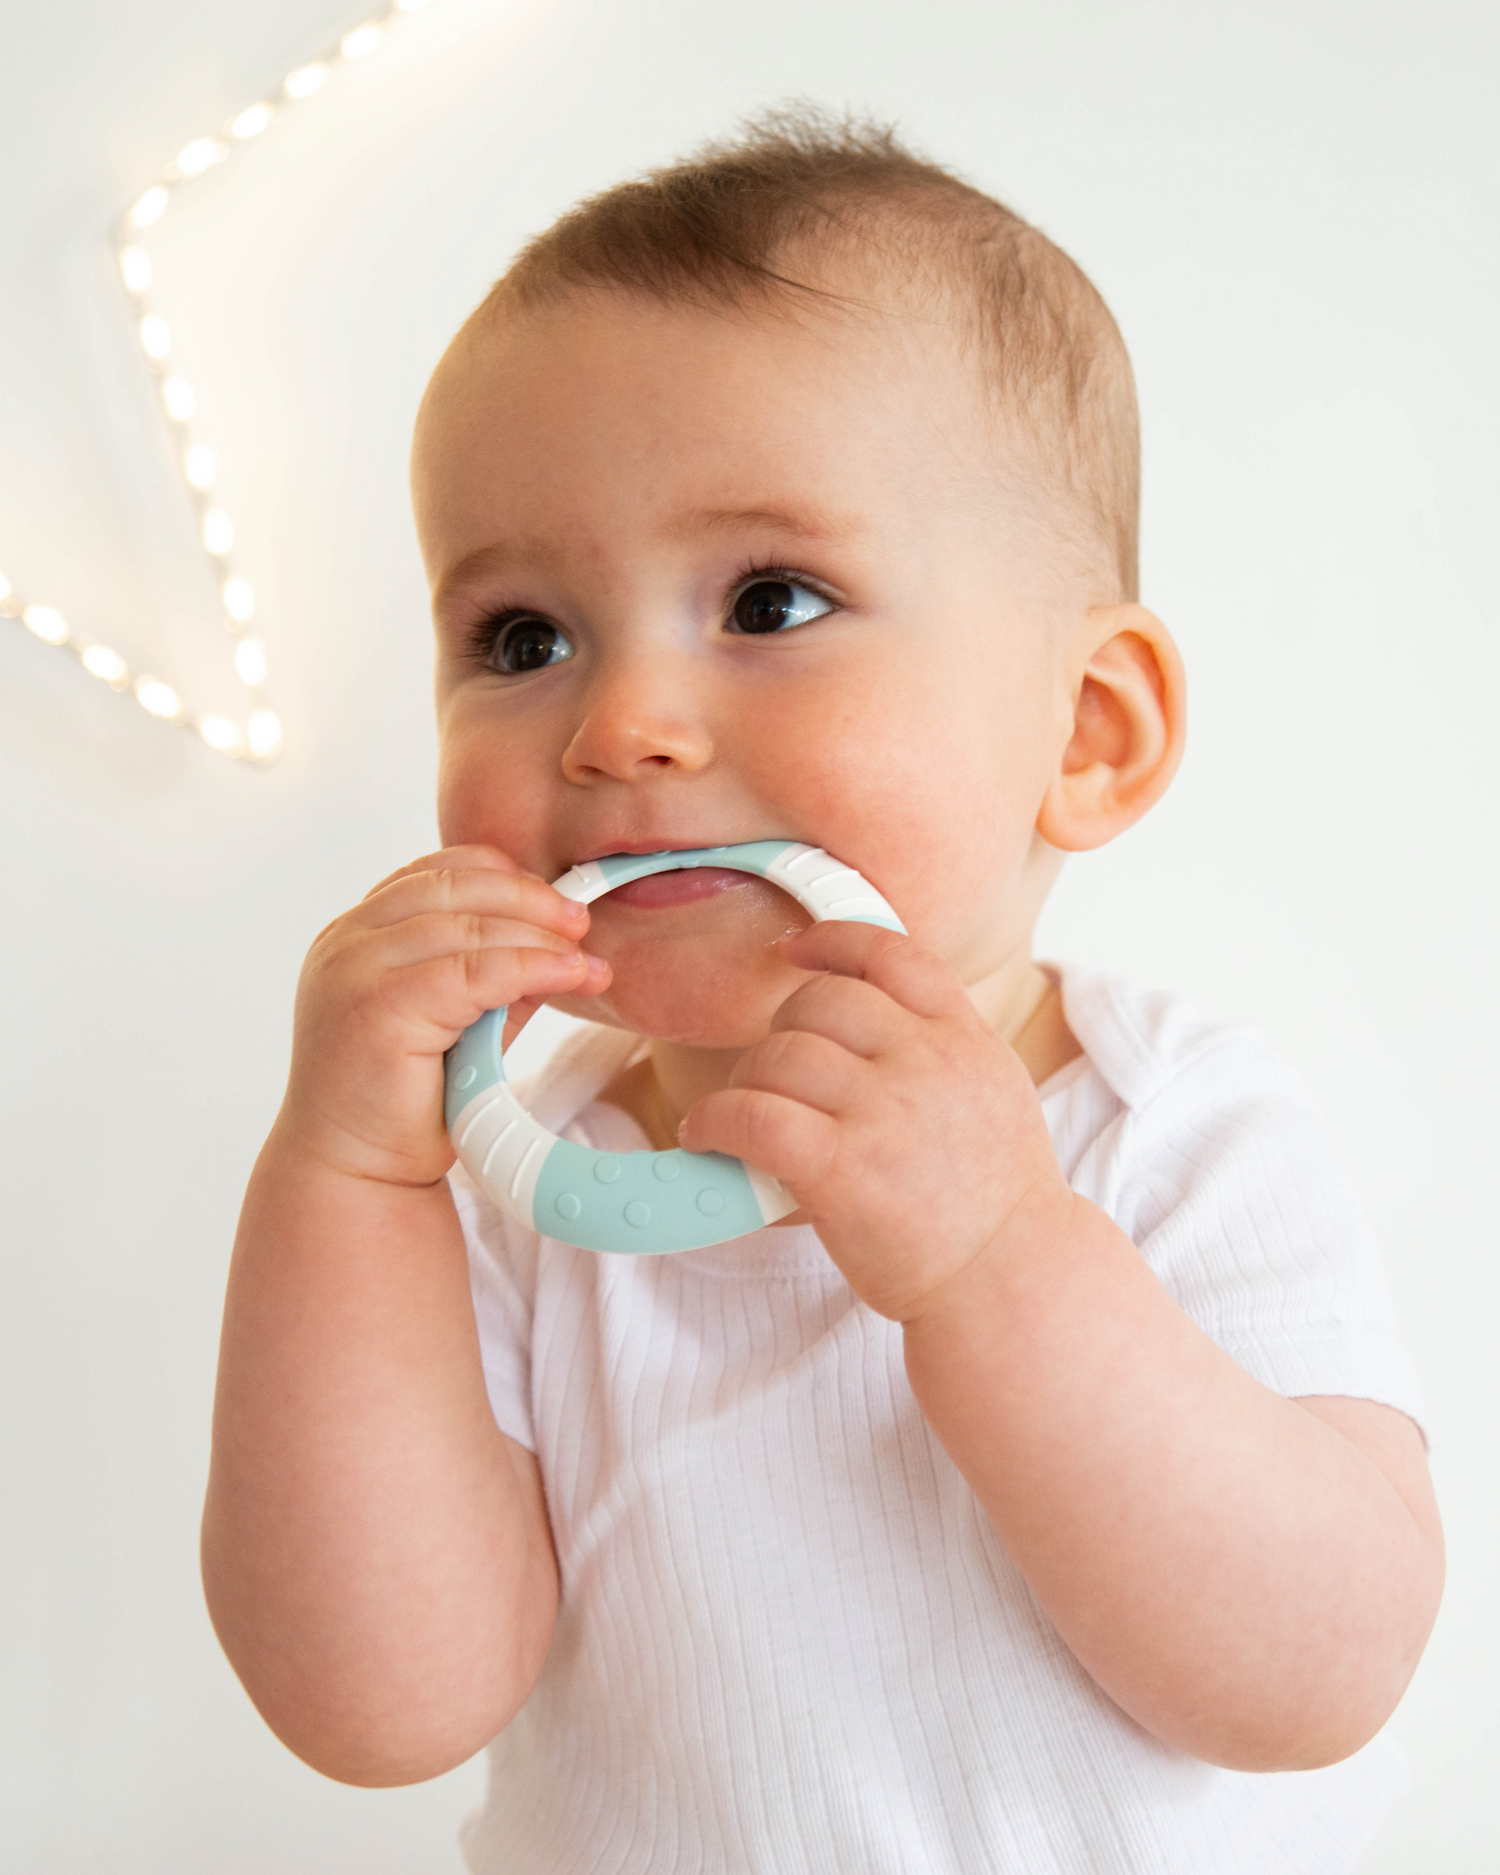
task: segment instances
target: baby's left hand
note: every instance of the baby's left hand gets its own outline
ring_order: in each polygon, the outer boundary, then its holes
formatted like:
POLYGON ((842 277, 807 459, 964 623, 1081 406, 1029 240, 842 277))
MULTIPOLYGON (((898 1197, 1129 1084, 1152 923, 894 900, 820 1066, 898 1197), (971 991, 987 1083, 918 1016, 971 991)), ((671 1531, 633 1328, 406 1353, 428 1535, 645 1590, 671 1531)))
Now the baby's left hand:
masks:
POLYGON ((1011 1048, 985 1024, 951 967, 907 938, 871 925, 825 921, 780 946, 788 963, 822 973, 793 992, 778 1010, 766 1039, 743 1054, 726 1089, 696 1102, 680 1129, 684 1148, 737 1155, 787 1184, 860 1299, 888 1318, 905 1322, 921 1312, 941 1284, 1000 1243, 1019 1212, 1061 1215, 1070 1199, 1030 1077, 1011 1048))

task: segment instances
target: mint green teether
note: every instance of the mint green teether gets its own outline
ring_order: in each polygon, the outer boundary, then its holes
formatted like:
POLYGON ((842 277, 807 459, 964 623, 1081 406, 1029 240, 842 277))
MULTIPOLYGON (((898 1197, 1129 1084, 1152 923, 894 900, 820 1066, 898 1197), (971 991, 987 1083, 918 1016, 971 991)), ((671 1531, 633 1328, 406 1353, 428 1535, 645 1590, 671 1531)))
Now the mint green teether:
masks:
MULTIPOLYGON (((506 1082, 501 1050, 506 1008, 487 1012, 463 1034, 446 1057, 445 1118, 452 1143, 467 1173, 502 1211, 541 1234, 589 1250, 637 1254, 671 1253, 726 1241, 773 1222, 795 1206, 780 1182, 733 1157, 682 1151, 610 1154, 564 1141, 530 1118, 506 1082)), ((850 920, 905 931, 893 909, 858 873, 814 846, 774 840, 723 847, 612 856, 578 865, 553 883, 559 894, 585 904, 640 877, 671 870, 717 866, 756 874, 782 887, 817 920, 850 920)))

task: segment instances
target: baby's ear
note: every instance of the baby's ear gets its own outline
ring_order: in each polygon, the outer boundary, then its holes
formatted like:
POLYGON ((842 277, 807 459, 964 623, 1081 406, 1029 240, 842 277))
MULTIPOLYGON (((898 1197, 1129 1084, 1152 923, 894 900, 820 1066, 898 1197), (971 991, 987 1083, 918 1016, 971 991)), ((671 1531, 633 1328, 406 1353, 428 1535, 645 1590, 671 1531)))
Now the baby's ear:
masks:
POLYGON ((1073 729, 1038 815, 1037 830, 1050 845, 1073 852, 1101 846, 1133 824, 1164 792, 1180 764, 1185 738, 1185 675, 1176 646, 1163 623, 1140 605, 1128 604, 1090 609, 1079 651, 1083 666, 1073 685, 1073 729))

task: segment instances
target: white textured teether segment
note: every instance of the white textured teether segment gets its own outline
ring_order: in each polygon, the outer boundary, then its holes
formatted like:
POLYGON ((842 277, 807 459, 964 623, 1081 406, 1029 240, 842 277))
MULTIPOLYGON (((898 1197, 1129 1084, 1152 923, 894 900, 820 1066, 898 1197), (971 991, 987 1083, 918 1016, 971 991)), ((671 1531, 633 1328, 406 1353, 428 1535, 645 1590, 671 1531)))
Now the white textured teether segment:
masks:
MULTIPOLYGON (((501 1047, 506 1009, 491 1010, 469 1028, 446 1057, 445 1116, 452 1143, 465 1170, 500 1209, 541 1234, 584 1248, 621 1253, 667 1253, 724 1242, 775 1221, 794 1207, 781 1183, 732 1157, 681 1151, 606 1154, 558 1138, 528 1116, 505 1081, 501 1047)), ((636 879, 668 870, 720 867, 759 875, 782 887, 817 919, 867 922, 900 932, 905 928, 887 902, 855 871, 819 849, 795 842, 764 841, 725 847, 611 856, 574 867, 553 883, 560 894, 584 904, 636 879)))

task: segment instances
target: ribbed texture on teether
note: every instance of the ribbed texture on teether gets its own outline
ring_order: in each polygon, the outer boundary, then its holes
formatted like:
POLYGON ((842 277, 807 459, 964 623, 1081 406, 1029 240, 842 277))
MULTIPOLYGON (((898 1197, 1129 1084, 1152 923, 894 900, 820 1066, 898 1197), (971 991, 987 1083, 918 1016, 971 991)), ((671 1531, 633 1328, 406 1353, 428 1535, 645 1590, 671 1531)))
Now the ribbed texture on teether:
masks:
POLYGON ((536 1184, 548 1155, 559 1143, 553 1134, 530 1117, 504 1082, 486 1090, 459 1113, 450 1135, 461 1163, 478 1184, 520 1219, 531 1219, 536 1184))
POLYGON ((817 848, 796 844, 784 850, 767 869, 764 876, 792 894, 818 921, 837 920, 874 923, 899 932, 905 928, 882 896, 871 887, 861 874, 817 848))

